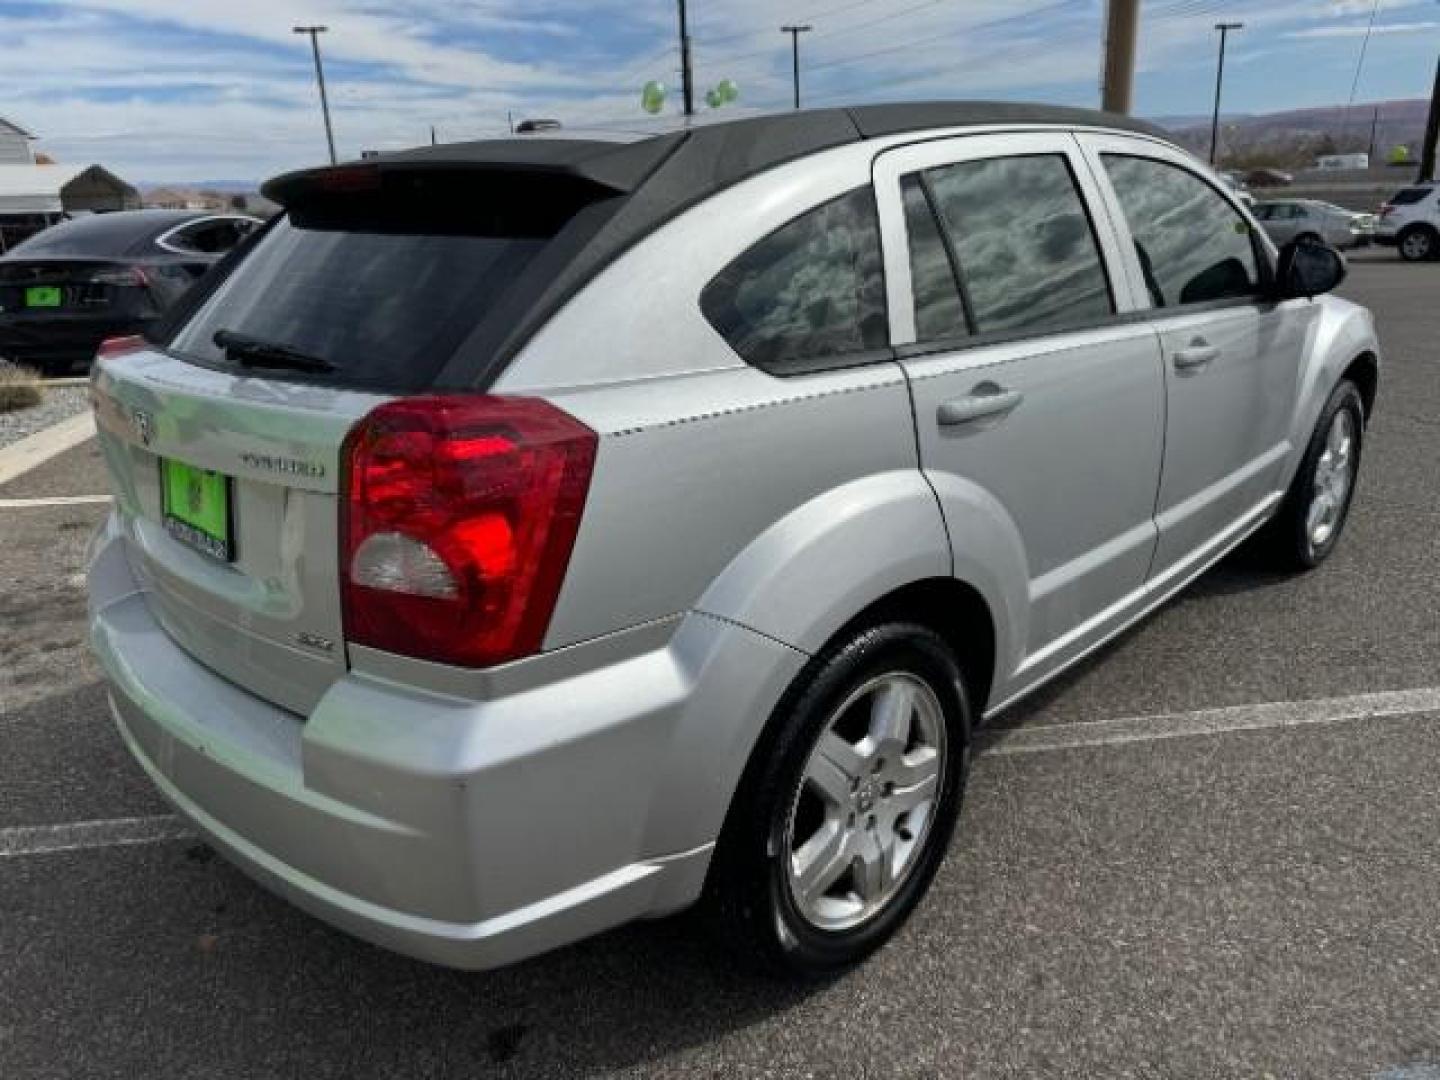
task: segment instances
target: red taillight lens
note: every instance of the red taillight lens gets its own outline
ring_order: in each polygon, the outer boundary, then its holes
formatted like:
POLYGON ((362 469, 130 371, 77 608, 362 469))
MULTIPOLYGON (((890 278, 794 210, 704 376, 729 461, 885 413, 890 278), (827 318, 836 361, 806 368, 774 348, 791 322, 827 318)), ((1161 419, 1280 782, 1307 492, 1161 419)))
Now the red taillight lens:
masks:
POLYGON ((144 336, 132 335, 111 338, 103 340, 97 348, 96 358, 102 360, 114 358, 145 349, 148 344, 144 336))
POLYGON ((459 395, 404 399, 378 407, 352 430, 345 440, 341 548, 345 634, 348 642, 443 663, 474 667, 487 666, 533 654, 541 645, 577 533, 592 472, 598 439, 589 428, 543 400, 495 396, 459 395))
POLYGON ((1393 212, 1394 208, 1393 206, 1387 203, 1388 204, 1383 204, 1379 207, 1377 216, 1380 218, 1384 218, 1393 212))
POLYGON ((87 280, 93 284, 143 287, 149 284, 148 277, 142 268, 137 266, 120 266, 116 267, 105 267, 92 271, 87 280))

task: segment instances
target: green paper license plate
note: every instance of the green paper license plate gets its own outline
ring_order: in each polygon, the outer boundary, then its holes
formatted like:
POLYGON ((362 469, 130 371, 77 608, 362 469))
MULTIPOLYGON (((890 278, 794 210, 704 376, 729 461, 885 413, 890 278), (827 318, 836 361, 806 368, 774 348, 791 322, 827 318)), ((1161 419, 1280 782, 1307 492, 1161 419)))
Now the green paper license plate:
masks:
POLYGON ((216 559, 229 562, 234 558, 231 512, 230 478, 222 474, 161 458, 162 504, 164 526, 173 537, 216 559))
POLYGON ((25 289, 25 307, 30 308, 57 308, 62 306, 63 300, 63 293, 61 288, 57 286, 32 286, 25 289))

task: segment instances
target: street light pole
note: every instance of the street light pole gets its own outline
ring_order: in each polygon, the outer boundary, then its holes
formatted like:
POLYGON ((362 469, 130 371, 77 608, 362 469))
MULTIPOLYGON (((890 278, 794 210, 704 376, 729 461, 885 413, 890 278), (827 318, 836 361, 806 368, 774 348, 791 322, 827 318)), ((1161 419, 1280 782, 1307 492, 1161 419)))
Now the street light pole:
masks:
POLYGON ((688 17, 686 0, 678 0, 679 27, 681 56, 683 111, 686 118, 694 116, 694 98, 691 41, 688 29, 688 17))
POLYGON ((335 164, 337 160, 322 64, 318 43, 318 35, 327 31, 329 27, 322 25, 292 27, 293 33, 309 35, 311 43, 330 159, 331 165, 335 164))
POLYGON ((1102 92, 1102 108, 1106 111, 1124 114, 1131 113, 1140 0, 1108 0, 1102 92))
POLYGON ((1215 24, 1215 29, 1220 32, 1219 60, 1218 61, 1216 87, 1209 160, 1212 167, 1216 162, 1217 158, 1219 121, 1227 40, 1229 32, 1244 29, 1244 24, 1240 22, 1224 22, 1215 24))
POLYGON ((794 106, 796 110, 800 109, 800 83, 798 41, 800 33, 812 31, 814 26, 808 25, 788 25, 780 27, 782 32, 790 34, 792 38, 792 64, 794 95, 794 106))

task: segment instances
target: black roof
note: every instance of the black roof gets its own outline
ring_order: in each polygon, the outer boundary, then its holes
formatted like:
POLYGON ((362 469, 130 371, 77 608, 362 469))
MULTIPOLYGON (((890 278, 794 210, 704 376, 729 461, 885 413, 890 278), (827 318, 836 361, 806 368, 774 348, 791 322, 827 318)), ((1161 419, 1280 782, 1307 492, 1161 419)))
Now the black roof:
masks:
POLYGON ((151 253, 149 246, 154 239, 178 225, 194 219, 213 216, 213 212, 164 210, 156 209, 92 214, 56 224, 12 248, 9 253, 19 259, 76 256, 104 258, 151 253))
POLYGON ((441 384, 468 387, 488 382, 533 332, 588 280, 635 243, 684 210, 725 189, 762 172, 821 151, 886 136, 940 128, 1046 125, 1116 129, 1169 140, 1163 129, 1130 117, 1076 108, 1015 103, 962 101, 894 104, 808 110, 700 124, 681 130, 637 137, 631 140, 532 136, 422 147, 343 165, 292 172, 268 181, 262 194, 283 206, 293 206, 339 171, 399 171, 479 167, 487 172, 541 174, 589 187, 591 201, 522 276, 443 375, 441 384))

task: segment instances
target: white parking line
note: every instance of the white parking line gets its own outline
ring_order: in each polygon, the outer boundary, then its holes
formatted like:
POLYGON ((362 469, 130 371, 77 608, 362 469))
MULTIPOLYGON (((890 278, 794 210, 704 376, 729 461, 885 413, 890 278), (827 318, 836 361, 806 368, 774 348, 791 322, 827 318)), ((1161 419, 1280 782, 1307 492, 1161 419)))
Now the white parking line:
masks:
MULTIPOLYGON (((1057 725, 1036 726, 982 735, 981 756, 1028 754, 1156 741, 1169 739, 1373 719, 1415 717, 1440 714, 1440 686, 1298 702, 1280 702, 1057 725)), ((0 829, 0 859, 53 853, 194 839, 198 834, 178 815, 163 815, 0 829)))
POLYGON ((1440 712, 1440 686, 1307 701, 1266 703, 1209 709, 1186 713, 1166 714, 1020 728, 982 735, 982 753, 993 755, 1025 754, 1239 732, 1382 718, 1411 717, 1440 712))
POLYGON ((186 822, 173 814, 147 817, 101 820, 51 825, 15 827, 0 829, 0 859, 81 850, 136 845, 193 838, 195 834, 186 822))
POLYGON ((109 503, 113 497, 108 495, 94 495, 92 496, 63 496, 7 499, 0 497, 0 509, 21 509, 109 503))
POLYGON ((96 434, 93 417, 88 410, 0 449, 0 484, 5 483, 40 465, 61 453, 86 441, 96 434))

